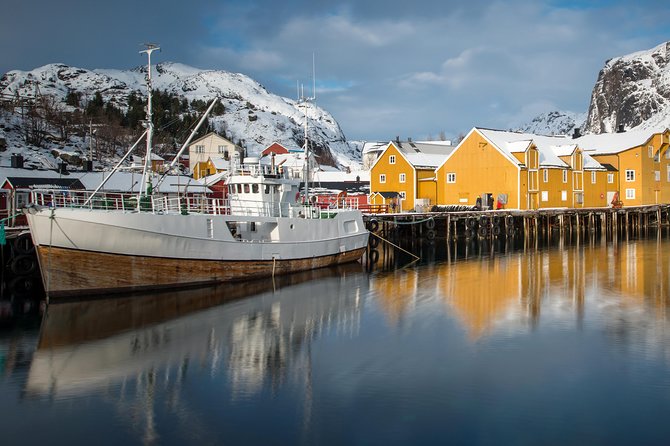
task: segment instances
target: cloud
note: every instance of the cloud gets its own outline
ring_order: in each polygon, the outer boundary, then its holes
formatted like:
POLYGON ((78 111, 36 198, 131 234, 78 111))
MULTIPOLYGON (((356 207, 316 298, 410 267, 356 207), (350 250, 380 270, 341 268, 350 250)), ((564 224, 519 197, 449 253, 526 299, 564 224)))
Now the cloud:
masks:
POLYGON ((296 82, 310 83, 312 75, 312 57, 315 53, 319 105, 333 113, 348 137, 367 140, 405 135, 420 138, 445 130, 450 137, 478 125, 507 128, 511 121, 550 107, 584 112, 600 67, 608 58, 650 48, 667 39, 666 23, 659 18, 670 16, 670 5, 656 0, 634 2, 523 0, 496 1, 378 0, 327 2, 302 0, 286 3, 264 0, 193 0, 186 5, 119 0, 113 4, 98 5, 80 0, 65 0, 58 5, 44 0, 26 0, 12 6, 12 14, 0 17, 0 39, 14 43, 3 50, 2 69, 29 69, 56 61, 86 68, 128 68, 144 62, 137 54, 138 44, 148 40, 160 43, 163 49, 156 61, 172 60, 206 69, 222 69, 248 74, 275 93, 294 98, 296 82))

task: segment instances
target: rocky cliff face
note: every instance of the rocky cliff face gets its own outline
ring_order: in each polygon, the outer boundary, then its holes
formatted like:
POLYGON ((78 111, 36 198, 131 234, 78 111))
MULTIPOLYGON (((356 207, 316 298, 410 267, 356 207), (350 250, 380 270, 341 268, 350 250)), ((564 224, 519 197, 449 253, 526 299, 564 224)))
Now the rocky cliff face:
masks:
POLYGON ((600 72, 592 93, 587 119, 583 129, 584 133, 594 133, 615 132, 622 124, 626 130, 633 128, 656 128, 668 126, 670 122, 670 42, 666 42, 650 50, 639 52, 609 60, 600 72))

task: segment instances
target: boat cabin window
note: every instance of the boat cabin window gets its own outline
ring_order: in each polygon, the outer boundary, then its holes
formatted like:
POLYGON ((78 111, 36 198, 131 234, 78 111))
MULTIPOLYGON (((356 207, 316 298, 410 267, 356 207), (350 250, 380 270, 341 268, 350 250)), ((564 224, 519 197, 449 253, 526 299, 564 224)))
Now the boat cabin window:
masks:
POLYGON ((237 184, 237 193, 240 194, 242 193, 242 186, 241 184, 237 184))
POLYGON ((249 193, 250 189, 249 186, 249 184, 244 184, 244 193, 249 193))
POLYGON ((252 184, 252 191, 254 194, 258 194, 259 192, 259 185, 257 184, 252 184))
POLYGON ((270 194, 270 185, 266 184, 264 188, 264 192, 266 195, 270 194))

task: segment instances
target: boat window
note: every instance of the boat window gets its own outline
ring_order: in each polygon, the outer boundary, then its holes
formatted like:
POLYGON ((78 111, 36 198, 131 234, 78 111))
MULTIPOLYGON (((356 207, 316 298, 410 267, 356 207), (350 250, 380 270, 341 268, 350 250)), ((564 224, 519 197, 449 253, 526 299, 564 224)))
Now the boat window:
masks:
POLYGON ((237 184, 237 193, 240 194, 242 193, 242 186, 241 184, 237 184))
POLYGON ((264 190, 264 192, 267 196, 270 192, 270 185, 268 185, 266 183, 264 190))
POLYGON ((249 186, 249 184, 244 184, 244 193, 249 193, 250 189, 249 186))
POLYGON ((258 194, 259 192, 259 185, 257 184, 252 184, 252 191, 254 194, 258 194))
POLYGON ((256 230, 256 222, 250 222, 250 230, 251 232, 255 232, 256 230))

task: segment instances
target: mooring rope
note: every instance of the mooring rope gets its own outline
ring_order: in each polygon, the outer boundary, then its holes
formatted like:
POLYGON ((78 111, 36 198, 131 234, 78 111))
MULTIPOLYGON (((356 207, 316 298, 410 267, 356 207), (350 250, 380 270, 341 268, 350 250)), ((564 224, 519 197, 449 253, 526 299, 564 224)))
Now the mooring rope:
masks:
POLYGON ((51 274, 51 255, 53 232, 53 226, 55 218, 55 208, 51 208, 51 214, 49 218, 50 220, 50 233, 48 249, 47 257, 46 282, 45 290, 46 300, 47 306, 49 303, 50 280, 51 274))
POLYGON ((420 257, 415 255, 411 252, 406 250, 395 244, 375 233, 370 231, 370 235, 372 235, 394 247, 414 257, 416 261, 417 260, 420 260, 420 257))
POLYGON ((434 220, 434 218, 433 217, 429 217, 421 220, 408 222, 403 222, 396 221, 394 220, 389 222, 398 225, 409 225, 420 224, 424 223, 428 221, 434 220))

